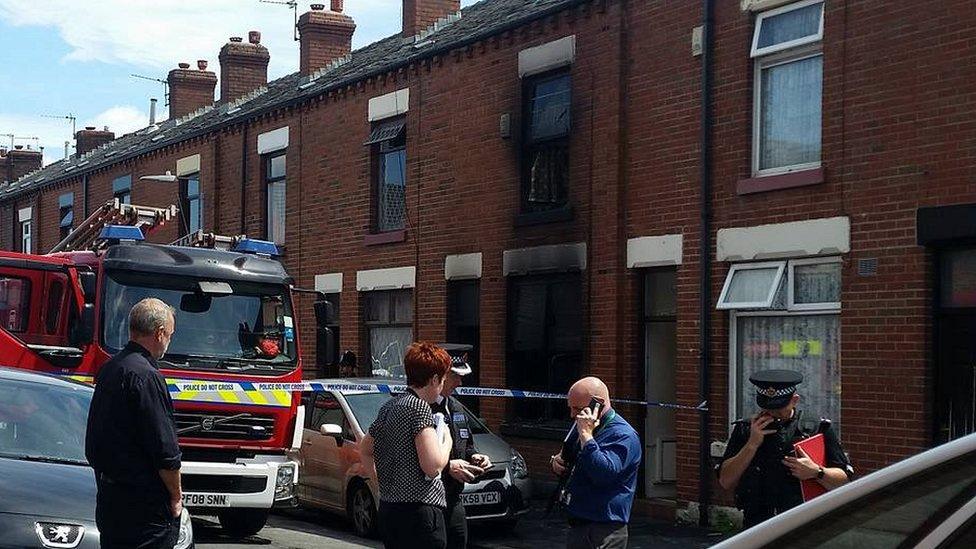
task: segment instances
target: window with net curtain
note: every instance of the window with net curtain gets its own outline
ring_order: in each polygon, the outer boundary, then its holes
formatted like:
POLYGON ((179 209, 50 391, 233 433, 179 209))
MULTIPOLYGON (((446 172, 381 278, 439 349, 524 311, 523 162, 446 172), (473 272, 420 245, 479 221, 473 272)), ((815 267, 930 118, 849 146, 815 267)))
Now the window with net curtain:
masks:
POLYGON ((768 369, 786 369, 801 372, 805 379, 798 392, 801 396, 800 407, 808 418, 826 417, 840 422, 840 318, 841 262, 831 258, 825 260, 786 262, 775 262, 758 269, 731 269, 719 302, 721 308, 735 311, 731 317, 735 338, 730 342, 735 363, 735 376, 732 380, 736 396, 733 414, 737 417, 747 417, 755 413, 755 387, 747 380, 756 371, 768 369), (773 293, 766 307, 756 307, 758 299, 773 293), (774 274, 780 265, 783 273, 779 278, 774 274))
POLYGON ((405 132, 406 126, 404 117, 397 117, 383 121, 374 123, 365 145, 371 148, 373 190, 372 221, 372 231, 377 232, 385 232, 403 230, 406 226, 406 149, 405 132))
POLYGON ((753 40, 752 56, 756 61, 754 145, 754 171, 759 174, 815 167, 821 162, 821 149, 823 56, 820 47, 823 29, 823 2, 806 0, 761 14, 757 18, 753 40))
POLYGON ((280 245, 285 243, 286 187, 287 172, 286 167, 286 154, 284 150, 267 156, 265 171, 267 210, 266 217, 267 221, 266 234, 267 239, 280 245))
POLYGON ((368 335, 371 370, 374 375, 400 377, 405 376, 403 360, 406 350, 413 341, 413 301, 412 290, 390 290, 363 292, 363 313, 368 335))

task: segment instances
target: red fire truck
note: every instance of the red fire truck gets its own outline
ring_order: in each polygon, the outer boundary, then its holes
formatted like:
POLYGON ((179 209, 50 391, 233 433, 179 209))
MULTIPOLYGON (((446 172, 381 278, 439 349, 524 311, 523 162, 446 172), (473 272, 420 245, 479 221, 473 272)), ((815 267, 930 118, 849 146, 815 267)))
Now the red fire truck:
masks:
POLYGON ((216 515, 227 532, 238 537, 253 534, 263 528, 272 507, 293 505, 298 466, 285 453, 301 444, 300 396, 286 391, 237 390, 193 393, 176 391, 179 382, 231 382, 235 388, 258 382, 288 383, 301 381, 301 361, 292 295, 292 280, 275 258, 274 244, 246 239, 197 238, 178 244, 210 243, 210 247, 148 244, 143 236, 175 218, 176 207, 161 209, 121 204, 117 200, 104 205, 46 256, 0 251, 0 364, 93 382, 99 367, 128 342, 128 312, 135 303, 146 297, 161 298, 176 310, 176 331, 167 354, 158 363, 171 388, 183 456, 184 505, 200 514, 216 515), (222 241, 230 250, 218 249, 222 241))

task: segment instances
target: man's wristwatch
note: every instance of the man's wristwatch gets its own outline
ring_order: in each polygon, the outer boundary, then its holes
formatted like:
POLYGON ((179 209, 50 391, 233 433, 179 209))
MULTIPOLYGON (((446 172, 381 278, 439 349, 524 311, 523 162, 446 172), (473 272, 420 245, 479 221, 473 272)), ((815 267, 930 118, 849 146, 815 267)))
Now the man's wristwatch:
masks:
POLYGON ((825 471, 823 467, 821 466, 818 471, 816 476, 817 480, 821 480, 823 479, 825 475, 825 471))

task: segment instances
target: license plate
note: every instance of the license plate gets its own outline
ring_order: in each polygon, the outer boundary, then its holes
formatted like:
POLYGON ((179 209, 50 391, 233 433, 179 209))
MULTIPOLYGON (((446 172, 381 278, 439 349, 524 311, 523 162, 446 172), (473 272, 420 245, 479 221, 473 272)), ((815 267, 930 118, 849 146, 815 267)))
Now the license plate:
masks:
POLYGON ((476 492, 474 493, 465 493, 461 494, 461 501, 464 506, 472 506, 494 504, 500 503, 501 495, 499 492, 476 492))
POLYGON ((183 505, 187 507, 229 507, 228 496, 223 494, 206 494, 184 493, 182 497, 183 505))

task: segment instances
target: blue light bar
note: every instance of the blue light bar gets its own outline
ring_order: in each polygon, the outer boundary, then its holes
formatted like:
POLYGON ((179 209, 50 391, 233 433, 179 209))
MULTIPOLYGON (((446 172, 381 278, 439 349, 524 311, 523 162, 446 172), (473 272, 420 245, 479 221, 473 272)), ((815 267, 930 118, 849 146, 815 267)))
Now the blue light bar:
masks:
POLYGON ((100 234, 100 239, 109 240, 145 241, 145 237, 140 228, 135 226, 109 225, 103 228, 100 234))
POLYGON ((242 239, 232 250, 239 253, 246 253, 269 256, 280 256, 280 251, 274 242, 252 239, 242 239))

